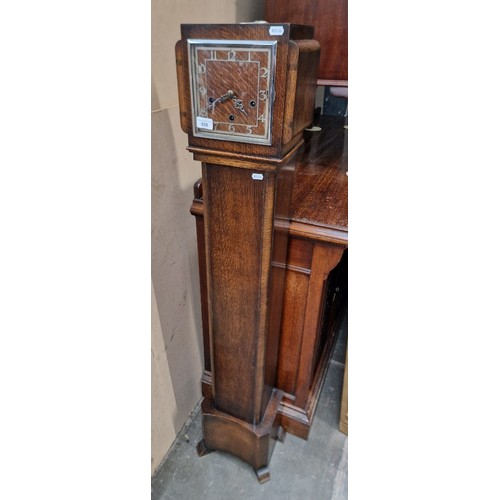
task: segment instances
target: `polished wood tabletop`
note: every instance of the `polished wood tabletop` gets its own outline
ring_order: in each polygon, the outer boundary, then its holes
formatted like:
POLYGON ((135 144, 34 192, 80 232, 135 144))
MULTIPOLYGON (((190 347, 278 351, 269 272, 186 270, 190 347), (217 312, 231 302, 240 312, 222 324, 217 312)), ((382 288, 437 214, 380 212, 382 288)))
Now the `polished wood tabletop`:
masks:
POLYGON ((312 238, 314 234, 317 239, 335 243, 347 243, 348 229, 348 155, 347 138, 348 132, 344 125, 344 117, 334 117, 322 116, 319 124, 321 131, 311 132, 305 131, 305 149, 296 166, 292 206, 292 221, 290 230, 292 235, 312 238))

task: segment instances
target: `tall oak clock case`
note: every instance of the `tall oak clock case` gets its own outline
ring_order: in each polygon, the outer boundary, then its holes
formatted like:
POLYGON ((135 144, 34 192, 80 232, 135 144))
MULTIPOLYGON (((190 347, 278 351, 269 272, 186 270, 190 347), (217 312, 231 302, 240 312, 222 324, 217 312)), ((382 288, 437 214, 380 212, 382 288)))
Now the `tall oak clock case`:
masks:
POLYGON ((205 213, 205 252, 207 267, 209 345, 204 346, 205 356, 210 355, 210 384, 203 383, 202 421, 204 438, 198 445, 199 455, 218 449, 236 455, 253 466, 261 483, 270 479, 269 464, 275 440, 285 438, 278 411, 284 394, 275 387, 291 200, 295 159, 301 151, 303 129, 312 123, 320 45, 313 38, 313 28, 308 26, 256 23, 233 25, 181 25, 182 38, 176 45, 176 55, 181 127, 188 136, 188 148, 202 164, 202 178, 205 213))

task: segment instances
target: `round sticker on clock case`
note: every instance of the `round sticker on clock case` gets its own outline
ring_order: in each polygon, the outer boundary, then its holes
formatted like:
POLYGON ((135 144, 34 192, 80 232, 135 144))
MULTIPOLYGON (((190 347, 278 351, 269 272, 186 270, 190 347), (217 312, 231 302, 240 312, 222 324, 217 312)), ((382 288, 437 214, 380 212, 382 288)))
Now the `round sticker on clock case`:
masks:
POLYGON ((269 29, 269 33, 271 36, 276 35, 280 36, 283 35, 284 31, 284 27, 282 26, 271 26, 269 29))

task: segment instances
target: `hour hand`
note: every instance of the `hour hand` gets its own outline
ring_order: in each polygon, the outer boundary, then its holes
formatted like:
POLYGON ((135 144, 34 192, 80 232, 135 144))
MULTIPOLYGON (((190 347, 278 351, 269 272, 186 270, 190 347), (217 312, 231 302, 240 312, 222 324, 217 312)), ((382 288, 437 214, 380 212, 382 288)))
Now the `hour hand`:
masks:
POLYGON ((215 106, 215 104, 219 102, 223 102, 230 98, 234 99, 235 94, 233 90, 230 90, 223 95, 213 101, 212 106, 216 107, 215 106))
POLYGON ((208 112, 211 108, 214 112, 216 104, 220 102, 223 102, 230 98, 234 98, 235 94, 233 90, 230 90, 223 95, 212 101, 203 111, 208 112))

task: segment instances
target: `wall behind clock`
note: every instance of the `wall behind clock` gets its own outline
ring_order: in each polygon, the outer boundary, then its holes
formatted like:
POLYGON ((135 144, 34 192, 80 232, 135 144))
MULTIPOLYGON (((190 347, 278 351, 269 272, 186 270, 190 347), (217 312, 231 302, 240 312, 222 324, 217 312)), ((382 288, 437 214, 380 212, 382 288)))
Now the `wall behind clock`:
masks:
POLYGON ((151 343, 152 435, 151 473, 157 469, 182 426, 201 398, 202 351, 201 319, 198 278, 195 222, 189 211, 193 196, 192 186, 201 175, 201 167, 186 150, 187 136, 180 130, 174 47, 180 36, 180 23, 235 23, 263 18, 265 0, 213 0, 202 2, 198 0, 152 0, 152 38, 151 42, 152 84, 152 121, 151 125, 152 147, 152 241, 152 339, 151 343))

